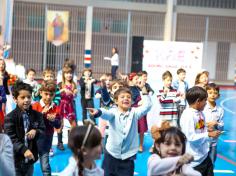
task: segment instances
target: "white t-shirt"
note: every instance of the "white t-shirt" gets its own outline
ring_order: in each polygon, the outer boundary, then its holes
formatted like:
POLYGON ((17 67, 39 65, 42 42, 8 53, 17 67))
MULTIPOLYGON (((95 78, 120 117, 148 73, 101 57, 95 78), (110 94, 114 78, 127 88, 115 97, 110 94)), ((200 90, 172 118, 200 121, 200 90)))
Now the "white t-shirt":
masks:
MULTIPOLYGON (((65 169, 58 175, 60 176, 78 176, 79 171, 78 169, 77 162, 74 157, 70 157, 69 162, 69 163, 65 169)), ((104 172, 103 169, 100 168, 95 165, 93 165, 95 166, 91 169, 84 168, 84 170, 83 175, 86 176, 104 176, 104 172)))

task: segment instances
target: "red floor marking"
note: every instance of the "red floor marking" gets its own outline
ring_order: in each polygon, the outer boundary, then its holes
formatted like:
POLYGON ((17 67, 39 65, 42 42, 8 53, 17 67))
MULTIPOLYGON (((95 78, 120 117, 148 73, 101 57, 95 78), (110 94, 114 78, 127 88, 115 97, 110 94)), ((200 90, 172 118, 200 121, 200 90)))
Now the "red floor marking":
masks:
POLYGON ((224 156, 219 154, 217 154, 217 158, 218 157, 230 163, 235 166, 236 166, 236 162, 235 162, 232 160, 231 160, 224 156))

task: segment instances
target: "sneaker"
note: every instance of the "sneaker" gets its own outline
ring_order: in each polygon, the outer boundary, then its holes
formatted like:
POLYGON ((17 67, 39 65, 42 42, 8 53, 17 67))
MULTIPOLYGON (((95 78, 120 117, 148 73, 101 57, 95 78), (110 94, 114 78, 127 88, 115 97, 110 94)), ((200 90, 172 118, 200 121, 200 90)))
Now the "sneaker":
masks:
POLYGON ((50 157, 53 157, 54 156, 54 152, 52 148, 51 147, 49 154, 50 157))
POLYGON ((64 151, 62 150, 66 150, 65 149, 63 145, 63 143, 58 143, 57 147, 58 149, 64 151))

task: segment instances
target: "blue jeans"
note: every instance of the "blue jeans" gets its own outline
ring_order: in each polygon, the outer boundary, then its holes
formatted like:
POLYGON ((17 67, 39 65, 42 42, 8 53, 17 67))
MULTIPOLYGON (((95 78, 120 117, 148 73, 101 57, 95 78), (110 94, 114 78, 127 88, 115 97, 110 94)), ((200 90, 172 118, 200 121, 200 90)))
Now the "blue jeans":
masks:
POLYGON ((113 81, 115 78, 116 80, 116 72, 118 68, 118 66, 112 66, 111 71, 113 81))
POLYGON ((217 146, 210 146, 209 155, 212 161, 213 164, 213 166, 216 160, 217 152, 217 146))
POLYGON ((39 152, 39 156, 41 169, 42 170, 43 176, 51 176, 51 169, 49 161, 49 152, 39 152))

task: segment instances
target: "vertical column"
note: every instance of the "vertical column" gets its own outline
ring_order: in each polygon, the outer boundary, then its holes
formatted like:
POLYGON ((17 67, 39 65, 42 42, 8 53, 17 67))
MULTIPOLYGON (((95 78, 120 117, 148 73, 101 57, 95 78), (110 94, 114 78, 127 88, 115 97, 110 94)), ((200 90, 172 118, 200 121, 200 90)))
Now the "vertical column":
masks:
POLYGON ((91 66, 91 51, 92 35, 92 30, 93 14, 93 8, 92 6, 88 6, 87 8, 86 19, 86 23, 85 40, 85 47, 84 64, 86 68, 92 67, 91 66))
POLYGON ((0 46, 3 46, 4 42, 4 35, 5 25, 5 21, 6 13, 5 15, 6 11, 6 0, 0 0, 0 8, 1 6, 0 13, 0 46))
POLYGON ((235 70, 234 75, 234 84, 236 87, 236 65, 235 63, 234 72, 235 70))
POLYGON ((166 7, 167 7, 166 11, 165 20, 164 37, 164 41, 168 41, 175 40, 176 23, 177 16, 176 15, 176 0, 167 0, 167 4, 166 7))

